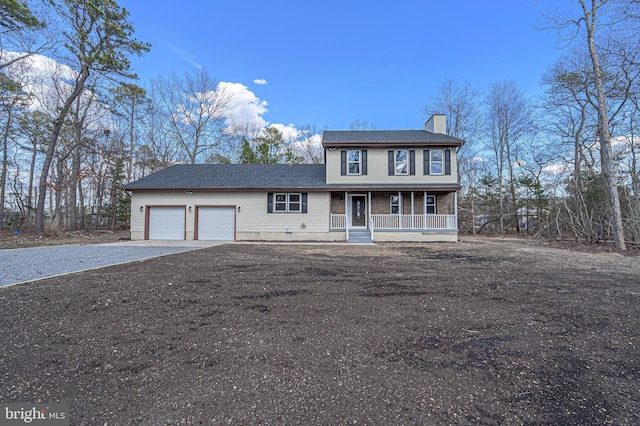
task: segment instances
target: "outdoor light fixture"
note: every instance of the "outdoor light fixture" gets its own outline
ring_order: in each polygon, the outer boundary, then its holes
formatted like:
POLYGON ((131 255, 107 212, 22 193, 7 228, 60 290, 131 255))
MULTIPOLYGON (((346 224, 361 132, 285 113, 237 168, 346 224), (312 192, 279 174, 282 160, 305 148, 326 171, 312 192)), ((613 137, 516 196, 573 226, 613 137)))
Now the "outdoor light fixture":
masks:
POLYGON ((241 212, 241 208, 239 205, 237 208, 237 212, 240 213, 241 212))
POLYGON ((186 193, 189 197, 190 196, 193 194, 193 191, 186 191, 186 193))
POLYGON ((188 208, 189 213, 190 212, 192 211, 192 207, 190 205, 188 208))
POLYGON ((142 212, 143 212, 144 208, 143 206, 140 206, 139 211, 142 212))

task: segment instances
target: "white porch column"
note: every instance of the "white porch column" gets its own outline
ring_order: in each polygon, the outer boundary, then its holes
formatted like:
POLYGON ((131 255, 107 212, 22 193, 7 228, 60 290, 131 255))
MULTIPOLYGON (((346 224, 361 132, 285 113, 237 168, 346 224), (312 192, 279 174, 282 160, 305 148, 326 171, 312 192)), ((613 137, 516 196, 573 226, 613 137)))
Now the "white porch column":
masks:
POLYGON ((414 216, 415 212, 414 203, 414 191, 411 191, 411 229, 415 229, 415 220, 414 216))
POLYGON ((428 192, 424 191, 423 196, 423 229, 427 229, 427 193, 428 192))
POLYGON ((344 194, 345 214, 345 225, 346 239, 348 242, 349 238, 349 219, 348 198, 348 193, 346 190, 344 194))
POLYGON ((455 229, 458 230, 458 216, 457 197, 457 191, 455 191, 454 194, 454 213, 455 229))
POLYGON ((374 239, 374 225, 373 220, 371 215, 372 213, 372 199, 371 194, 372 194, 369 190, 368 195, 368 210, 367 225, 370 229, 369 228, 370 235, 372 242, 374 239))
POLYGON ((399 211, 399 215, 398 219, 399 223, 399 229, 402 229, 402 224, 403 206, 403 202, 402 195, 400 191, 398 191, 399 211))
POLYGON ((415 192, 411 191, 411 215, 412 215, 416 214, 414 212, 414 193, 415 192))
POLYGON ((349 214, 349 208, 347 204, 347 198, 349 195, 349 193, 345 191, 344 196, 344 214, 347 215, 349 214))

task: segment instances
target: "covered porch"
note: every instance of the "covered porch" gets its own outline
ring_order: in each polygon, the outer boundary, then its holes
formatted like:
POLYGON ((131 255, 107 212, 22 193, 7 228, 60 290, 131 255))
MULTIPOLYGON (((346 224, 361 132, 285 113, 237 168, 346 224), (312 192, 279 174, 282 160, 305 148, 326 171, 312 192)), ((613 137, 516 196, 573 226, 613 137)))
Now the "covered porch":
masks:
MULTIPOLYGON (((330 231, 346 231, 346 241, 350 241, 350 234, 369 235, 371 241, 376 240, 376 233, 395 233, 413 233, 422 234, 443 232, 449 234, 453 233, 457 234, 457 192, 397 191, 380 191, 352 192, 332 192, 331 197, 330 231)), ((415 235, 411 240, 420 240, 419 235, 415 235)))

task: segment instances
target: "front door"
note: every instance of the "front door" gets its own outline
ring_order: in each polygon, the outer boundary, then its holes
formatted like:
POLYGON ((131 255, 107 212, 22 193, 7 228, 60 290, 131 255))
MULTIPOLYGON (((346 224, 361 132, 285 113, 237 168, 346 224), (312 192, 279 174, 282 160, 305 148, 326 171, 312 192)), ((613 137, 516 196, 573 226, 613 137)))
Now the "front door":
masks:
POLYGON ((352 196, 352 203, 351 209, 352 227, 364 227, 366 223, 365 218, 365 196, 352 196))

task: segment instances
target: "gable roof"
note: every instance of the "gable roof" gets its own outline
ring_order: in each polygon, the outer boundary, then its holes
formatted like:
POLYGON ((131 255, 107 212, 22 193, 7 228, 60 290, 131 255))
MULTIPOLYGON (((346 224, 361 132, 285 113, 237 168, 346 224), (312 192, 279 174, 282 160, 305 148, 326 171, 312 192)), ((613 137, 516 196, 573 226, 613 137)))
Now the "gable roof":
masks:
POLYGON ((174 165, 140 179, 125 186, 124 190, 149 189, 260 189, 270 188, 274 189, 283 188, 325 188, 325 169, 323 164, 185 164, 174 165))
POLYGON ((410 183, 378 184, 361 183, 357 184, 326 184, 325 164, 185 164, 180 164, 168 167, 124 186, 125 190, 131 191, 140 190, 206 190, 219 191, 280 190, 284 191, 301 190, 313 191, 350 190, 389 190, 393 191, 406 190, 435 190, 454 191, 460 189, 460 184, 414 184, 410 183))
POLYGON ((463 140, 442 134, 434 133, 423 130, 356 130, 354 131, 324 131, 322 143, 324 147, 349 146, 424 146, 428 145, 435 146, 453 146, 458 147, 464 144, 463 140))

